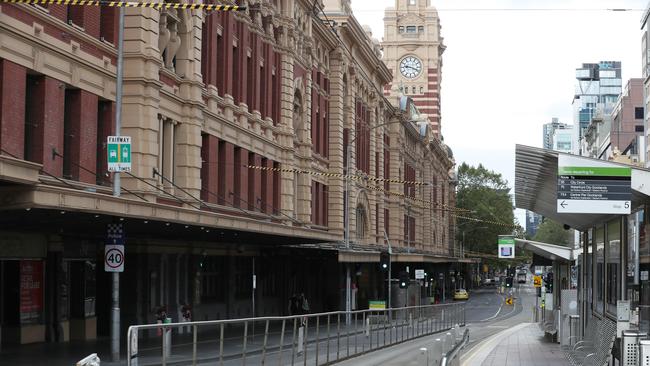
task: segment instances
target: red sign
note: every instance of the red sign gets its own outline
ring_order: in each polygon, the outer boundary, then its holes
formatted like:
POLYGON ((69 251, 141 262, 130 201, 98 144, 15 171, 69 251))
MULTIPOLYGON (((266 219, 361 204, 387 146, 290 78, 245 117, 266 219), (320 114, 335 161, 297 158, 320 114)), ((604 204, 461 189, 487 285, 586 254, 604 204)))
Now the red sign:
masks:
POLYGON ((21 320, 38 319, 42 313, 43 307, 43 261, 33 260, 24 260, 20 262, 20 306, 21 320))

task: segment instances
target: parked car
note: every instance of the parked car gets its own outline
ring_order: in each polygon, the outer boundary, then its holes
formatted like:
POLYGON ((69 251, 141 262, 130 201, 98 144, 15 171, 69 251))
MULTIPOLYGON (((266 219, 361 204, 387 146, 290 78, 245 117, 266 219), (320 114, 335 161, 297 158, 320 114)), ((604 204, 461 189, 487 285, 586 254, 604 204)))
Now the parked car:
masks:
POLYGON ((457 289, 454 293, 454 300, 468 300, 469 296, 468 292, 464 289, 457 289))

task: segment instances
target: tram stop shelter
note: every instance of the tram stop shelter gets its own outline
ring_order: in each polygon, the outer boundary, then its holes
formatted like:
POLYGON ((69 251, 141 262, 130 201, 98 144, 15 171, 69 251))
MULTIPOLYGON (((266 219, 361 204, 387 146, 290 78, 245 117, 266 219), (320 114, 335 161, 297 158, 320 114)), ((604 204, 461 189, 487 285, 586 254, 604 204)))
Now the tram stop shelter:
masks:
POLYGON ((631 188, 630 213, 592 213, 585 210, 580 213, 558 213, 558 181, 559 159, 564 153, 517 144, 515 164, 515 207, 529 210, 574 229, 580 233, 580 239, 573 248, 524 240, 518 240, 517 245, 533 252, 535 259, 554 266, 553 289, 553 324, 545 324, 546 328, 554 324, 558 332, 558 340, 569 350, 576 341, 585 339, 599 346, 595 357, 606 360, 611 354, 620 359, 617 341, 624 330, 636 329, 646 333, 650 331, 650 238, 646 230, 650 227, 646 213, 650 200, 650 169, 572 155, 567 155, 574 161, 578 161, 587 166, 628 167, 631 171, 630 184, 631 188))

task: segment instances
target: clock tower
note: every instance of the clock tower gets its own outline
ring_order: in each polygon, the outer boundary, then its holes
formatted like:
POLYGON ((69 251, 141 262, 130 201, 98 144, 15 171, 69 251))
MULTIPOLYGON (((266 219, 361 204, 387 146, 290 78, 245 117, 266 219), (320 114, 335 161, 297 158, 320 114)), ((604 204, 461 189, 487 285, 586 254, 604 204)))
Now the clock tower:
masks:
POLYGON ((393 74, 393 80, 384 91, 385 95, 395 97, 401 94, 407 95, 413 99, 420 112, 427 115, 435 135, 439 137, 441 132, 440 91, 442 56, 445 48, 440 32, 440 22, 436 9, 430 5, 430 0, 395 0, 395 7, 390 7, 385 10, 384 24, 385 28, 383 43, 383 60, 393 74))

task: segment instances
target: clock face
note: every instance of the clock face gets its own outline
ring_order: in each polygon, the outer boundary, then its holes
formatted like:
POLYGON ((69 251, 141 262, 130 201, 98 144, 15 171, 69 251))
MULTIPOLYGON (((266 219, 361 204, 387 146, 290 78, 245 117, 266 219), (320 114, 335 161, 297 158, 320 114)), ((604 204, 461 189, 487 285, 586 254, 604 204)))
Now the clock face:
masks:
POLYGON ((400 63, 400 71, 403 76, 407 78, 415 78, 421 73, 422 69, 422 65, 421 61, 417 58, 413 56, 406 56, 400 63))

